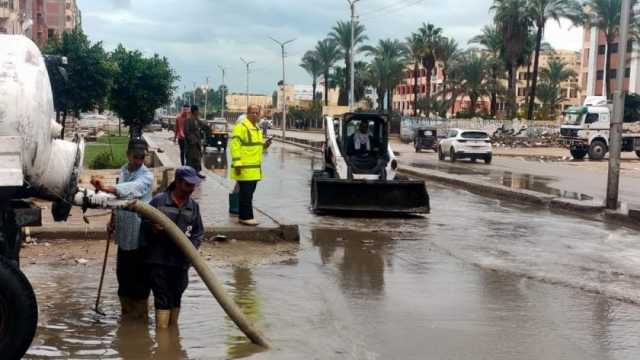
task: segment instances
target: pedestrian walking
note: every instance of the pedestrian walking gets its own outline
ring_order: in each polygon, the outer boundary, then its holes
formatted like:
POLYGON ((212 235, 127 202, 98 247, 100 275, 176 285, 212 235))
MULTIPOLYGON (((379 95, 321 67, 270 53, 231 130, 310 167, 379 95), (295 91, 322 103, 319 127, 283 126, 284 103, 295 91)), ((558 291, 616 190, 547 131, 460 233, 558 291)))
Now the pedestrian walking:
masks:
POLYGON ((184 133, 186 144, 186 165, 193 168, 197 171, 199 178, 204 178, 204 175, 201 175, 202 165, 202 129, 205 125, 199 118, 199 109, 197 105, 192 105, 191 108, 190 115, 185 122, 184 133))
POLYGON ((265 138, 267 138, 269 127, 269 122, 266 118, 262 118, 262 119, 260 122, 260 126, 262 130, 264 139, 265 138))
POLYGON ((238 182, 239 192, 239 222, 245 225, 254 226, 259 225, 254 218, 252 200, 258 183, 262 178, 262 168, 261 170, 263 152, 271 145, 271 140, 265 140, 261 131, 256 125, 260 115, 260 108, 254 105, 250 105, 247 110, 247 118, 243 121, 235 126, 233 130, 230 147, 232 160, 231 170, 231 178, 238 182))
MULTIPOLYGON (((116 209, 113 214, 107 230, 112 233, 118 246, 116 272, 118 283, 118 295, 121 303, 122 315, 129 315, 133 318, 146 318, 148 314, 148 299, 150 292, 144 259, 145 244, 141 236, 141 218, 134 212, 124 209, 116 209)), ((153 174, 144 164, 145 157, 148 149, 146 142, 141 139, 133 139, 128 143, 127 154, 128 163, 121 168, 117 184, 113 186, 108 186, 99 178, 92 178, 91 183, 97 191, 102 191, 116 195, 120 199, 150 201, 152 197, 153 174)))
POLYGON ((181 165, 185 165, 186 161, 186 149, 184 131, 184 126, 186 121, 189 116, 190 108, 188 104, 184 104, 181 111, 176 118, 175 123, 174 133, 174 137, 173 142, 179 144, 180 154, 180 161, 181 165))
MULTIPOLYGON (((148 245, 146 255, 146 262, 149 268, 149 281, 154 297, 156 324, 157 328, 166 328, 177 324, 181 303, 182 296, 188 285, 188 270, 191 264, 184 254, 167 234, 161 226, 152 223, 145 219, 143 223, 143 234, 148 245)), ((175 179, 165 191, 157 195, 151 200, 150 205, 155 207, 162 212, 182 230, 196 248, 200 247, 204 234, 204 230, 199 205, 191 196, 196 186, 200 184, 202 180, 194 169, 188 166, 183 166, 175 170, 175 179)))

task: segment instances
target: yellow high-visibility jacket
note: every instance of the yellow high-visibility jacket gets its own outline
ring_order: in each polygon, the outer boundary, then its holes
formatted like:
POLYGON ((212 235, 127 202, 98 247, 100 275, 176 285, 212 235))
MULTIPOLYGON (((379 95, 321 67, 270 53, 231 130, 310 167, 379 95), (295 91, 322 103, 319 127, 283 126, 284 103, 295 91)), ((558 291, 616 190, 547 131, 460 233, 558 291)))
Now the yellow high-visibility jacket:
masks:
POLYGON ((231 178, 238 181, 254 181, 262 179, 262 173, 261 168, 264 145, 264 138, 261 130, 251 123, 251 121, 245 118, 244 120, 236 124, 233 130, 230 145, 232 161, 231 168, 231 178), (235 174, 237 168, 241 169, 240 175, 235 174))

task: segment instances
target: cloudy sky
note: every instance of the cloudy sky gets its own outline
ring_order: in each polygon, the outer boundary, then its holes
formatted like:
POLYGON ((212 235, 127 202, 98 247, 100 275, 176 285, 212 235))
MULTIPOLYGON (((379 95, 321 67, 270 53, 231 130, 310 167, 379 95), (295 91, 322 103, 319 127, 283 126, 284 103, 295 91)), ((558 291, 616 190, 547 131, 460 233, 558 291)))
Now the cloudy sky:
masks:
MULTIPOLYGON (((250 91, 270 94, 281 77, 281 63, 280 48, 269 37, 281 40, 296 39, 288 48, 287 67, 287 83, 310 84, 310 77, 298 66, 301 56, 327 34, 337 20, 347 20, 349 16, 348 0, 76 0, 83 14, 83 27, 93 41, 103 41, 107 49, 113 49, 119 42, 132 49, 139 49, 149 55, 157 53, 168 58, 181 77, 180 87, 192 87, 194 82, 203 84, 208 76, 210 84, 217 87, 221 82, 221 73, 217 65, 227 68, 226 82, 232 91, 245 91, 245 68, 239 57, 256 61, 252 68, 250 91)), ((481 28, 491 21, 489 10, 492 0, 361 0, 357 4, 357 12, 366 27, 370 43, 382 38, 403 39, 424 22, 430 22, 443 28, 445 35, 452 37, 465 46, 470 38, 479 33, 481 28)), ((566 24, 551 23, 544 39, 557 49, 580 49, 581 31, 566 24)))

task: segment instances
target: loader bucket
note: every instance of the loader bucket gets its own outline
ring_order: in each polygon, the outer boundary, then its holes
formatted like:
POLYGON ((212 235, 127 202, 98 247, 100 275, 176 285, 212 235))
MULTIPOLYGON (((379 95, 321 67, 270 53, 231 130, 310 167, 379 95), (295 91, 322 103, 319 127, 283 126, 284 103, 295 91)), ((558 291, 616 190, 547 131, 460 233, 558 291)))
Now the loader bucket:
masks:
POLYGON ((331 178, 313 177, 311 191, 312 207, 315 212, 364 212, 410 214, 430 213, 429 199, 426 187, 423 181, 404 180, 386 181, 344 180, 331 178))

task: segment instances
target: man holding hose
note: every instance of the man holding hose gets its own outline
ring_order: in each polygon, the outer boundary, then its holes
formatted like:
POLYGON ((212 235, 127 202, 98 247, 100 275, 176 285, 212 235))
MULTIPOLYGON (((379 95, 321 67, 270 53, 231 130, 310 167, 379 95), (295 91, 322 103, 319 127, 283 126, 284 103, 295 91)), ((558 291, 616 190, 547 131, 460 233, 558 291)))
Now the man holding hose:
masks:
MULTIPOLYGON (((176 325, 178 320, 181 303, 181 298, 188 285, 188 270, 191 264, 180 249, 169 237, 162 226, 152 223, 145 219, 143 223, 143 233, 147 244, 146 263, 148 264, 149 282, 154 295, 154 302, 156 313, 156 327, 161 329, 176 325)), ((163 213, 184 232, 194 246, 198 249, 204 236, 204 228, 198 203, 191 198, 193 191, 202 181, 195 169, 188 166, 183 166, 175 170, 175 179, 165 192, 160 193, 151 200, 150 205, 158 209, 163 213)))

